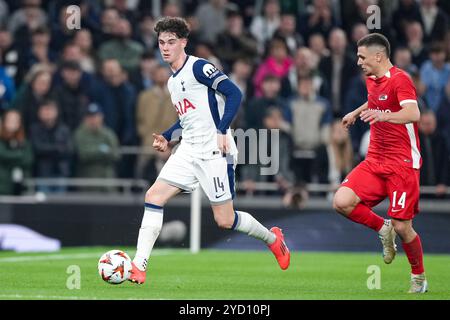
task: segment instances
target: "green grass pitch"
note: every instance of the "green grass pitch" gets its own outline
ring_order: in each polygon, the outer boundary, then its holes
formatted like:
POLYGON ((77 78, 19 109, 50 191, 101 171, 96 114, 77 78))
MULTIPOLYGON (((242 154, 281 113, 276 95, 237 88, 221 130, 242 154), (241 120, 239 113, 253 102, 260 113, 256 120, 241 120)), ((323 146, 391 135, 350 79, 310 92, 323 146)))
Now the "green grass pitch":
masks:
MULTIPOLYGON (((282 271, 269 251, 236 251, 204 250, 197 254, 191 254, 186 250, 172 250, 156 249, 151 259, 147 282, 140 286, 127 282, 120 285, 110 285, 102 281, 97 271, 97 261, 101 254, 112 248, 93 247, 91 248, 66 248, 57 253, 21 254, 10 252, 0 252, 0 267, 3 275, 0 287, 0 299, 99 299, 103 300, 116 299, 193 299, 248 300, 354 299, 450 299, 450 255, 425 255, 425 264, 430 291, 422 295, 413 295, 405 293, 409 287, 409 265, 404 254, 399 254, 391 265, 385 265, 380 254, 368 253, 326 253, 292 252, 290 269, 282 271), (374 276, 369 266, 379 266, 381 288, 369 290, 367 285, 369 277, 374 276), (80 271, 80 289, 68 289, 67 284, 74 284, 72 276, 77 267, 80 271), (69 266, 77 266, 73 270, 69 266)), ((133 248, 121 248, 133 255, 133 248)))

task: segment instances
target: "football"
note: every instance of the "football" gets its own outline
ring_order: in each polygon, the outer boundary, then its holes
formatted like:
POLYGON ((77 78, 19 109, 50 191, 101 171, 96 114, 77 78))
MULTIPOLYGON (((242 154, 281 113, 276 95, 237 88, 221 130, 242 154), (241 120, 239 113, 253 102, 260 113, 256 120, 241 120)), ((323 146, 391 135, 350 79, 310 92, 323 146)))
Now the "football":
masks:
POLYGON ((101 277, 104 281, 110 284, 119 284, 125 281, 129 278, 132 267, 131 259, 124 251, 120 250, 110 250, 101 256, 98 263, 98 270, 101 277))

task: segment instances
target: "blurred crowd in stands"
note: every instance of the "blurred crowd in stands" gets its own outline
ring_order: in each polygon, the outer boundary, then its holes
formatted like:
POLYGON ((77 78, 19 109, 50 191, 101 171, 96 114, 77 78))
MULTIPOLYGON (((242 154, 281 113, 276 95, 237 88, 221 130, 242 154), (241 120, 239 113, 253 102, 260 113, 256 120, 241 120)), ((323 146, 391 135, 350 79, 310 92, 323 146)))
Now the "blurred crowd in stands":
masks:
MULTIPOLYGON (((368 126, 360 121, 347 133, 340 124, 341 117, 364 103, 367 97, 364 77, 356 64, 356 42, 371 31, 382 32, 392 44, 392 61, 410 74, 416 86, 422 115, 419 126, 423 160, 421 184, 435 187, 435 196, 444 197, 449 180, 450 122, 450 1, 424 0, 189 0, 183 1, 119 0, 0 0, 0 194, 20 194, 23 177, 62 177, 139 178, 153 181, 169 154, 155 153, 151 147, 154 133, 162 132, 177 120, 166 85, 171 72, 161 59, 153 26, 161 16, 183 16, 192 28, 186 53, 207 59, 225 72, 241 89, 245 98, 232 128, 279 129, 280 169, 276 176, 259 175, 260 164, 238 166, 237 177, 247 195, 257 193, 255 182, 276 182, 289 203, 305 197, 303 186, 309 183, 328 183, 335 186, 364 157, 368 147, 368 126), (367 30, 368 7, 375 4, 381 8, 381 30, 367 30), (69 29, 67 22, 69 5, 79 5, 81 17, 80 29, 69 29), (141 147, 139 154, 122 152, 124 147, 141 147), (161 3, 161 12, 154 12, 156 3, 161 3)), ((39 190, 47 192, 65 192, 65 187, 51 188, 43 186, 39 190)))

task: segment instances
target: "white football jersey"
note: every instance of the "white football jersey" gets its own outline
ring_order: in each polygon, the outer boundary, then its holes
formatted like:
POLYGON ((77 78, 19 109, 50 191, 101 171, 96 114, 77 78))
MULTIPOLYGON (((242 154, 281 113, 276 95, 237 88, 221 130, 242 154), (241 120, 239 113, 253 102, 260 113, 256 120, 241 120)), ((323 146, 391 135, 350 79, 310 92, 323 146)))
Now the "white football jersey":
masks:
MULTIPOLYGON (((217 158, 222 156, 217 146, 217 128, 224 112, 225 100, 222 94, 216 91, 218 84, 228 77, 206 60, 196 57, 188 55, 184 64, 181 68, 168 79, 168 89, 170 93, 172 102, 179 116, 180 122, 182 129, 182 139, 180 147, 194 157, 205 159, 210 159, 217 158)), ((230 147, 230 154, 235 158, 237 154, 237 148, 229 128, 227 130, 230 147)))

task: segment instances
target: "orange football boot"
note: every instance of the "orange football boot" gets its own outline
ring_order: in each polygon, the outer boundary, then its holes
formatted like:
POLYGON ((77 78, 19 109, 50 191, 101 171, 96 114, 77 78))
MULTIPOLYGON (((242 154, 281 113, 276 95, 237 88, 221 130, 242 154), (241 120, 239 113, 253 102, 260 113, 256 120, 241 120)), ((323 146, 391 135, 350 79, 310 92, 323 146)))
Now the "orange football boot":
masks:
POLYGON ((146 272, 144 271, 139 270, 134 263, 133 261, 132 264, 132 269, 130 273, 130 276, 128 280, 134 283, 141 284, 142 284, 145 282, 146 278, 146 272))
POLYGON ((270 245, 268 245, 269 248, 275 256, 279 265, 282 270, 286 270, 289 266, 290 262, 290 252, 284 241, 284 236, 281 229, 277 227, 273 227, 269 230, 272 232, 276 235, 276 239, 274 243, 270 245))

